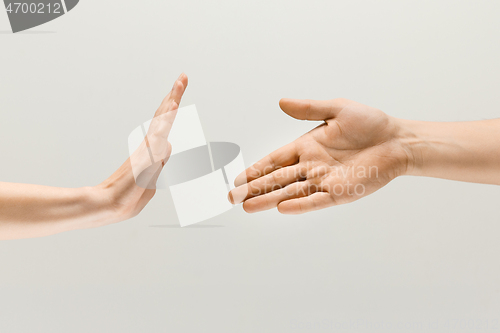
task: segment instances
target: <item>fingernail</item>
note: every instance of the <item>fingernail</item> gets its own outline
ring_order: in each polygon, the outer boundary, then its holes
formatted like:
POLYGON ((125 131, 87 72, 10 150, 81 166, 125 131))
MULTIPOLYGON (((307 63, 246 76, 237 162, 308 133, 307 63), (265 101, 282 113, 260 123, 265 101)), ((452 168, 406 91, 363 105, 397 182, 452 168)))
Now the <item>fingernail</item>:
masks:
POLYGON ((245 186, 241 186, 234 189, 230 192, 231 197, 231 202, 234 204, 238 204, 244 201, 246 198, 248 194, 248 188, 245 186))

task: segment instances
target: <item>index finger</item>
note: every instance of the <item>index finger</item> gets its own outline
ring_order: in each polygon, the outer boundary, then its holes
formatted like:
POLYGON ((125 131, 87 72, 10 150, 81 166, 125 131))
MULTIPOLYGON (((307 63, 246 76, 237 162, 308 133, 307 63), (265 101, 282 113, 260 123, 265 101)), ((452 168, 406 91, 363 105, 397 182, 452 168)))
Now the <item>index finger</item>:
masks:
POLYGON ((266 175, 278 169, 295 164, 299 162, 299 156, 294 141, 282 147, 268 155, 254 164, 236 177, 234 184, 237 187, 254 180, 266 175))
POLYGON ((178 106, 185 91, 187 87, 188 83, 188 78, 186 74, 182 73, 175 82, 172 89, 169 93, 163 100, 160 106, 156 112, 155 117, 161 115, 175 109, 175 104, 178 106))

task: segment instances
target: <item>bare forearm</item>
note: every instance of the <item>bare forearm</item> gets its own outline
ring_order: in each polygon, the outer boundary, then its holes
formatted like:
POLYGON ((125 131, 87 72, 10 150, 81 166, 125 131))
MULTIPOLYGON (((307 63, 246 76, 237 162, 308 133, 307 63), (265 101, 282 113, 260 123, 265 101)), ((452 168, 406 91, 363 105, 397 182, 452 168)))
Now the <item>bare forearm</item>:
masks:
POLYGON ((400 120, 402 140, 410 153, 410 163, 407 174, 413 175, 434 177, 462 181, 500 185, 500 119, 480 121, 443 123, 400 120))
POLYGON ((36 185, 4 183, 0 183, 0 240, 11 239, 40 237, 71 230, 89 228, 110 223, 114 217, 113 211, 106 193, 98 187, 89 187, 72 189, 68 188, 59 188, 36 185))

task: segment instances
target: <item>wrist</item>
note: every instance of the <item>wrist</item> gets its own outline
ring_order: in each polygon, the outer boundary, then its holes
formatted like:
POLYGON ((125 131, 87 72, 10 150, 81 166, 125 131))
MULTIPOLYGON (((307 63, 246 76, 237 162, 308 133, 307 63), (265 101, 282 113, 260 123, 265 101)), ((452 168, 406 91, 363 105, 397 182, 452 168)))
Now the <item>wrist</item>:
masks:
POLYGON ((397 127, 398 128, 397 135, 398 140, 405 153, 406 162, 405 163, 406 168, 400 175, 419 175, 422 171, 424 164, 424 157, 430 146, 427 140, 425 140, 425 136, 423 132, 423 122, 403 119, 396 119, 397 127))
POLYGON ((120 221, 113 194, 112 188, 111 188, 102 184, 92 187, 85 187, 81 189, 85 198, 86 206, 87 208, 95 213, 94 225, 90 226, 90 228, 102 226, 120 221))
MULTIPOLYGON (((112 175, 102 183, 93 188, 94 198, 102 203, 101 208, 106 212, 108 224, 123 221, 135 216, 141 210, 138 210, 138 204, 146 191, 146 187, 137 186, 130 162, 129 160, 112 175)), ((150 190, 149 194, 154 195, 154 191, 150 190)))
POLYGON ((500 151, 495 143, 498 142, 498 129, 500 125, 500 120, 479 121, 471 122, 428 122, 397 119, 398 129, 398 139, 408 156, 408 162, 407 175, 424 176, 480 183, 499 184, 498 167, 500 160, 500 151))

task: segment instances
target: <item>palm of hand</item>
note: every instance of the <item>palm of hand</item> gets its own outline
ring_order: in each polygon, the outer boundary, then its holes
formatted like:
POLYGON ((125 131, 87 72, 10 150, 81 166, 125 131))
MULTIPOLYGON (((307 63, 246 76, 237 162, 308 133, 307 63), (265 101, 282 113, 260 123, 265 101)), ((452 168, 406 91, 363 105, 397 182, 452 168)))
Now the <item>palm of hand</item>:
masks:
POLYGON ((398 129, 393 119, 377 109, 343 99, 329 101, 306 101, 282 100, 281 105, 283 110, 291 116, 299 119, 324 120, 324 123, 288 145, 272 153, 238 177, 236 183, 241 186, 231 192, 231 197, 243 199, 245 211, 253 212, 277 207, 283 213, 302 213, 356 200, 373 192, 385 185, 400 174, 406 167, 406 153, 398 141, 398 129), (250 182, 246 185, 241 185, 245 180, 250 182))

